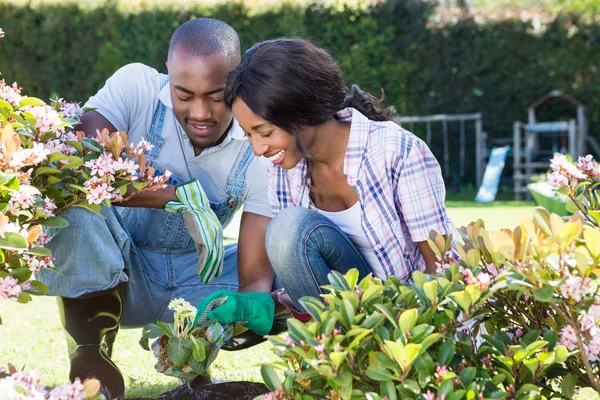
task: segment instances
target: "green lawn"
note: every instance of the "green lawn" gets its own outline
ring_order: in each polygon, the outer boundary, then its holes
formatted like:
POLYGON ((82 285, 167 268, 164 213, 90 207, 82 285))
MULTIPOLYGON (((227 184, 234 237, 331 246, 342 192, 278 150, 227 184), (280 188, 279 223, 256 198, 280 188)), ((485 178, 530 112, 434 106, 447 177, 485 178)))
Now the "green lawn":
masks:
MULTIPOLYGON (((66 354, 66 346, 60 326, 56 304, 53 298, 40 297, 25 306, 8 301, 0 301, 0 315, 3 323, 0 327, 0 365, 11 362, 18 366, 41 371, 45 376, 44 382, 50 386, 66 382, 68 365, 66 354)), ((153 371, 154 359, 151 353, 143 350, 139 345, 140 329, 122 330, 117 339, 114 358, 126 377, 127 397, 152 397, 179 384, 175 379, 166 377, 153 371)), ((472 202, 458 201, 448 201, 448 212, 457 227, 464 225, 475 219, 482 218, 489 228, 514 227, 517 223, 517 216, 531 214, 533 203, 496 203, 491 205, 479 206, 472 202)), ((240 352, 221 352, 212 369, 213 377, 220 380, 243 380, 260 381, 260 364, 275 360, 268 343, 240 352)))

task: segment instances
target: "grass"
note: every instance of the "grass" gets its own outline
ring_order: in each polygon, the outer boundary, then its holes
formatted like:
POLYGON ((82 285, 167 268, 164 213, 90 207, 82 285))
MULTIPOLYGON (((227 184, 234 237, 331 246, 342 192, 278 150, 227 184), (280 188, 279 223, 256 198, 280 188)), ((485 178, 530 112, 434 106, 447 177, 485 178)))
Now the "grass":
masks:
MULTIPOLYGON (((40 370, 44 376, 44 382, 50 386, 68 382, 68 362, 66 352, 66 345, 61 328, 55 300, 48 297, 39 297, 25 305, 18 304, 8 301, 0 301, 0 314, 2 321, 0 328, 0 366, 9 362, 15 363, 18 368, 24 366, 29 370, 40 370)), ((113 358, 120 367, 125 376, 127 388, 126 397, 157 397, 159 393, 178 386, 178 380, 166 377, 154 371, 154 358, 151 353, 142 349, 137 342, 142 334, 139 328, 120 331, 117 339, 113 358)), ((499 202, 488 205, 481 205, 461 199, 452 199, 447 202, 449 215, 457 227, 467 224, 473 220, 482 218, 488 227, 494 229, 516 226, 518 216, 531 214, 533 203, 523 202, 519 203, 499 202)), ((238 352, 221 352, 212 368, 212 377, 219 380, 238 380, 261 381, 259 364, 276 360, 269 344, 264 343, 253 348, 238 352)), ((585 397, 589 399, 598 398, 591 392, 586 392, 585 397)), ((229 235, 234 236, 234 230, 228 229, 229 235)))

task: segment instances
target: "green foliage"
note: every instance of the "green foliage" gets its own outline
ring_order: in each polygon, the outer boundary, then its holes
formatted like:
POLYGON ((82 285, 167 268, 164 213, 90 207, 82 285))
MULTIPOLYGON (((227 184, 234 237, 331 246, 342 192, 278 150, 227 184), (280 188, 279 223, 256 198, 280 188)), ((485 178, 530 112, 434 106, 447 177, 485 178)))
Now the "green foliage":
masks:
POLYGON ((150 350, 149 341, 158 339, 153 351, 157 359, 155 368, 158 372, 183 379, 192 379, 200 375, 207 375, 209 367, 215 360, 221 347, 233 335, 233 324, 223 325, 216 321, 209 321, 201 322, 195 325, 193 323, 197 310, 186 301, 182 299, 175 299, 169 304, 169 308, 174 311, 174 323, 164 323, 160 322, 147 324, 142 331, 142 336, 139 343, 146 350, 150 350))
MULTIPOLYGON (((552 90, 560 90, 585 103, 590 111, 590 132, 597 137, 600 118, 600 98, 596 95, 600 86, 598 41, 600 25, 582 20, 576 16, 561 16, 540 26, 518 19, 477 21, 466 14, 455 22, 438 25, 433 17, 436 2, 419 0, 389 0, 367 8, 313 4, 309 6, 286 4, 257 11, 237 2, 183 8, 143 6, 136 15, 122 11, 112 1, 91 10, 72 4, 62 6, 45 4, 27 6, 6 2, 0 3, 0 25, 7 35, 0 45, 0 69, 10 82, 16 80, 43 99, 53 93, 72 100, 84 101, 98 90, 115 70, 126 63, 143 62, 164 72, 169 39, 176 26, 191 18, 203 16, 219 18, 229 23, 239 32, 243 51, 258 41, 284 36, 303 36, 330 50, 341 66, 348 83, 354 83, 378 96, 384 90, 388 104, 395 105, 401 115, 483 112, 484 131, 491 137, 511 137, 513 121, 526 119, 526 107, 552 90)), ((572 106, 559 103, 542 112, 541 119, 565 119, 575 116, 572 106)), ((460 136, 450 131, 451 149, 460 136)), ((425 133, 418 128, 416 133, 422 137, 425 133)), ((433 145, 434 154, 441 150, 433 145)), ((434 134, 442 128, 434 126, 434 134)))
POLYGON ((539 331, 512 340, 501 329, 489 335, 480 330, 490 314, 487 305, 494 290, 484 284, 470 284, 465 281, 457 263, 447 269, 444 277, 427 276, 417 271, 412 286, 391 277, 384 283, 369 276, 356 285, 356 270, 351 270, 345 277, 334 271, 330 275, 329 294, 324 295, 325 305, 314 298, 302 298, 301 302, 314 318, 306 325, 296 320, 288 320, 288 337, 270 337, 280 361, 272 365, 263 365, 261 371, 266 385, 274 392, 270 398, 285 399, 362 399, 411 399, 538 398, 544 390, 543 380, 550 371, 556 371, 570 354, 565 347, 557 345, 555 335, 539 339, 539 331), (283 368, 284 380, 280 381, 273 368, 283 368))

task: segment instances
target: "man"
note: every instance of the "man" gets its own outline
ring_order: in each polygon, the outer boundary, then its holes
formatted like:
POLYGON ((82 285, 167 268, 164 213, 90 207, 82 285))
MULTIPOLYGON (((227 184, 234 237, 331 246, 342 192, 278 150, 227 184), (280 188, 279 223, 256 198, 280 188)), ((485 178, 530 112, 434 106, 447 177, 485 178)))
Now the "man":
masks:
POLYGON ((173 298, 183 297, 194 305, 216 291, 271 292, 274 277, 264 246, 266 228, 271 218, 266 191, 267 180, 264 159, 254 157, 241 129, 222 100, 227 74, 240 60, 239 38, 233 28, 221 21, 199 18, 185 23, 176 30, 170 42, 167 64, 168 76, 142 64, 130 64, 117 71, 100 91, 87 102, 86 107, 96 109, 85 114, 78 129, 93 137, 97 130, 126 131, 130 142, 137 143, 143 138, 153 145, 147 156, 157 170, 172 172, 172 184, 163 189, 139 193, 118 207, 104 208, 101 216, 79 208, 72 209, 64 216, 71 222, 68 228, 57 230, 50 245, 62 276, 44 271, 39 277, 49 287, 51 295, 59 296, 59 308, 68 343, 71 363, 70 377, 97 377, 114 397, 124 394, 123 376, 110 358, 113 343, 119 327, 139 327, 154 321, 172 321, 172 312, 166 307, 173 298), (202 283, 197 275, 198 252, 181 216, 162 209, 167 201, 178 201, 175 183, 185 183, 194 179, 200 182, 218 219, 225 226, 239 207, 244 204, 238 244, 225 246, 222 275, 207 284, 202 283))

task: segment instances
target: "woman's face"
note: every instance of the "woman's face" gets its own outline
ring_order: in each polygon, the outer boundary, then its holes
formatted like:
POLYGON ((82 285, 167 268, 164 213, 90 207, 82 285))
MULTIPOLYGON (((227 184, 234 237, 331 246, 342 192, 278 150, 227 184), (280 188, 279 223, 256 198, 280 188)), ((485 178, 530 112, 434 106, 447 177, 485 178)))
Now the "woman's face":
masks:
POLYGON ((298 148, 296 138, 286 131, 266 121, 258 116, 238 97, 232 104, 232 109, 234 116, 242 128, 247 137, 255 155, 267 158, 274 164, 286 169, 291 169, 296 166, 303 156, 298 148))

